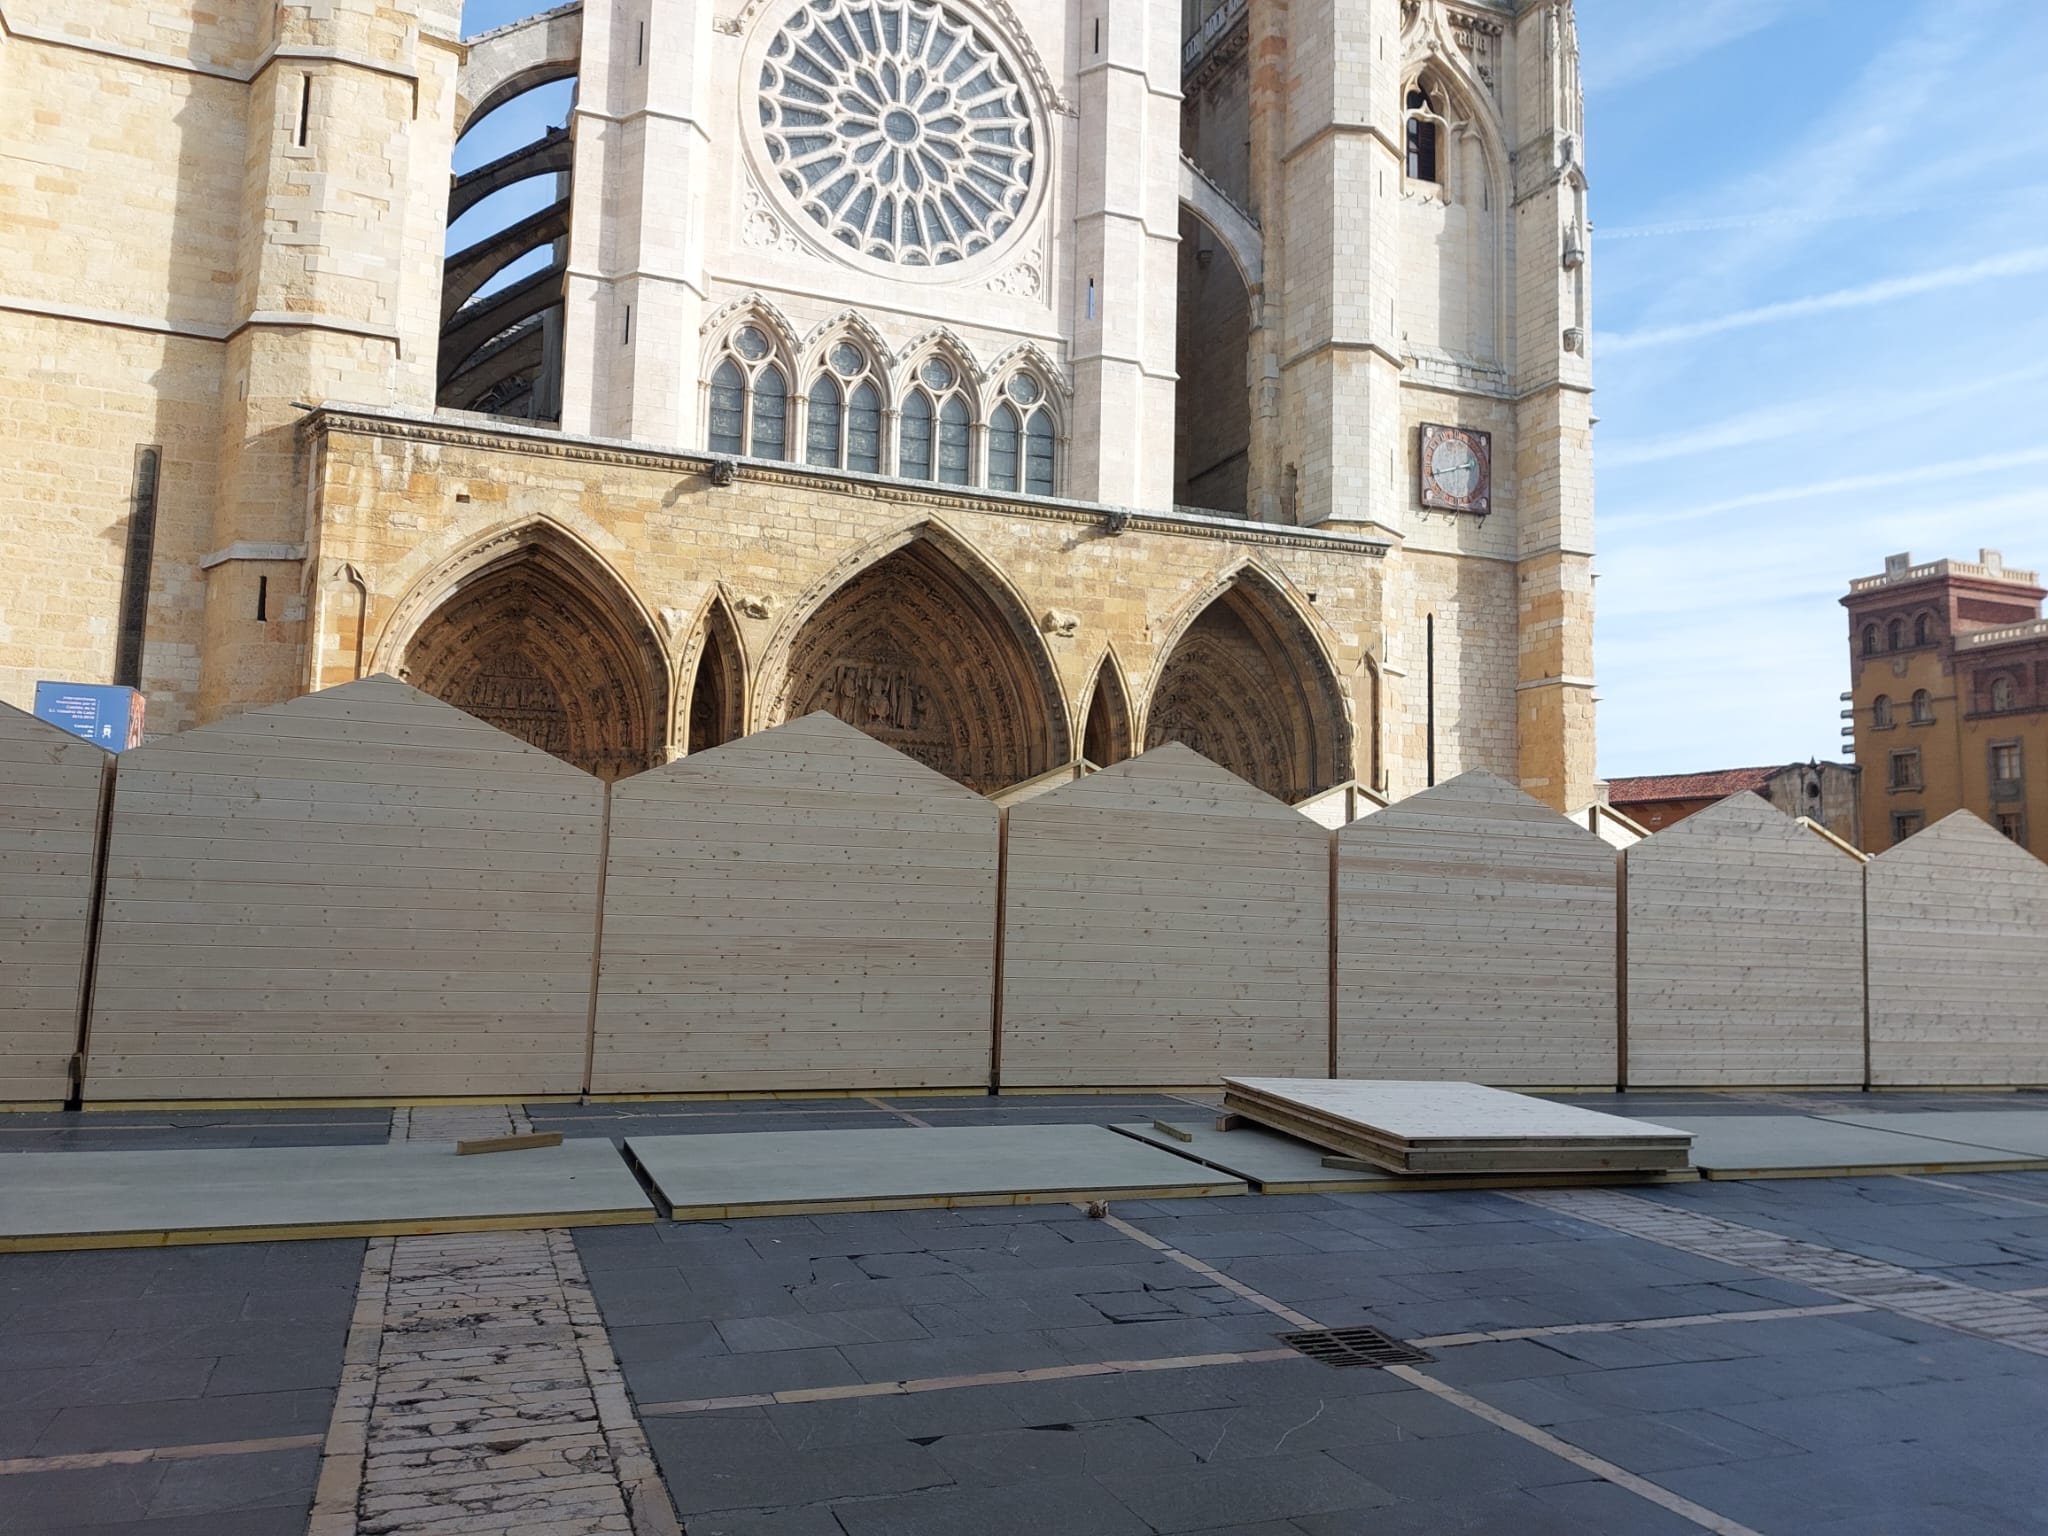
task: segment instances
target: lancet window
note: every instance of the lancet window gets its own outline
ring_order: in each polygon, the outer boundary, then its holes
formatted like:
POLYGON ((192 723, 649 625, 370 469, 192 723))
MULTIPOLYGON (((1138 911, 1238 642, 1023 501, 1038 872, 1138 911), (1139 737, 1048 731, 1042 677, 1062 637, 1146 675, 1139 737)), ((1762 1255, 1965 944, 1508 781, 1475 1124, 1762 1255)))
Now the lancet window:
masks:
POLYGON ((958 367, 944 356, 932 355, 919 364, 915 382, 904 399, 899 422, 898 472, 902 477, 958 485, 975 484, 973 409, 968 402, 958 367))
POLYGON ((708 444, 710 452, 779 460, 790 457, 790 383, 768 334, 761 326, 746 324, 733 331, 710 378, 708 444))
POLYGON ((823 367, 810 383, 807 409, 805 462, 820 467, 879 474, 883 461, 883 394, 870 348, 853 339, 841 339, 826 351, 823 367))
POLYGON ((1049 496, 1057 493, 1057 428, 1043 382, 1032 372, 1018 372, 1006 381, 1000 401, 991 415, 989 426, 989 483, 993 489, 1049 496))

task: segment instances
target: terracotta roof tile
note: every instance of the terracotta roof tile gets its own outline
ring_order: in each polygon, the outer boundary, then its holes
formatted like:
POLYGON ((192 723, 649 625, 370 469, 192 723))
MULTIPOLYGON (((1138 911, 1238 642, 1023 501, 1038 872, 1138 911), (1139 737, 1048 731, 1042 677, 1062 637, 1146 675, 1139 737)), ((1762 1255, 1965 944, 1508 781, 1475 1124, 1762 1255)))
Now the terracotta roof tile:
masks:
POLYGON ((1744 791, 1762 792, 1772 777, 1783 771, 1787 764, 1696 773, 1612 779, 1609 784, 1609 803, 1618 808, 1647 802, 1701 798, 1718 798, 1744 791))

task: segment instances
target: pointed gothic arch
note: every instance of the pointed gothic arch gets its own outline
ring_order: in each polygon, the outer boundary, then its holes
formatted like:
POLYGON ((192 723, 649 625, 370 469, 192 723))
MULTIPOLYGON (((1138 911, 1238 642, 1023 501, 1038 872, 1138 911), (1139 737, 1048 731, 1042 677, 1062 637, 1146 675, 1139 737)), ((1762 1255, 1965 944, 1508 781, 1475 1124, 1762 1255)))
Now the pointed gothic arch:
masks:
POLYGON ((663 755, 671 691, 668 663, 654 626, 630 590, 599 554, 556 525, 541 520, 501 531, 470 547, 421 581, 399 605, 380 650, 385 664, 407 682, 603 779, 617 780, 657 764, 663 755))
POLYGON ((1146 748, 1179 741, 1285 802, 1293 804, 1353 777, 1353 728, 1346 694, 1325 646, 1282 584, 1255 565, 1237 568, 1182 626, 1157 673, 1146 709, 1146 748))
POLYGON ((746 733, 747 703, 747 671, 742 637, 723 592, 712 596, 678 675, 686 681, 677 736, 685 754, 708 750, 738 739, 746 733))
POLYGON ((982 557, 940 525, 925 522, 870 548, 834 586, 801 606, 788 626, 771 706, 778 720, 824 710, 957 781, 984 793, 1006 787, 1071 760, 1071 732, 1050 656, 1021 599, 982 557))
POLYGON ((1132 713, 1120 666, 1113 649, 1105 653, 1097 669, 1087 702, 1082 712, 1083 727, 1081 757, 1099 768, 1105 768, 1128 759, 1134 752, 1132 713))

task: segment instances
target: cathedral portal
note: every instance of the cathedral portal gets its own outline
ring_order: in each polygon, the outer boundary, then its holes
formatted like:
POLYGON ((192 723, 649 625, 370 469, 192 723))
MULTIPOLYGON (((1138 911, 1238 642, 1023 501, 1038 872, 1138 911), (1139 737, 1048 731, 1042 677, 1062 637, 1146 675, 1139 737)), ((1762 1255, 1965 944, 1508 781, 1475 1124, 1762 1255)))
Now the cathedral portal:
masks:
POLYGON ((1347 779, 1352 758, 1351 730, 1338 681, 1303 621, 1253 572, 1247 572, 1202 611, 1177 642, 1156 687, 1147 722, 1146 746, 1180 742, 1291 805, 1347 779))
POLYGON ((825 710, 933 769, 984 794, 1027 779, 1070 760, 1069 730, 1042 643, 1017 599, 937 535, 926 532, 851 579, 816 609, 793 642, 783 696, 787 718, 825 710))
POLYGON ((667 704, 666 666, 654 634, 607 572, 567 542, 535 529, 455 576, 445 594, 405 645, 400 673, 404 680, 567 762, 610 781, 636 773, 661 762, 667 704))

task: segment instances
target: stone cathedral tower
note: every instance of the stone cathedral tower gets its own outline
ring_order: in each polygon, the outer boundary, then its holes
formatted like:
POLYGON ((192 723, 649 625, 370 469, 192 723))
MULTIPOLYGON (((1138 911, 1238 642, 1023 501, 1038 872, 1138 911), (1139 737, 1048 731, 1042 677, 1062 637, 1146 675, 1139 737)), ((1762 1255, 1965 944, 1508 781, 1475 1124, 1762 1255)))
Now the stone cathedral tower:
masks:
POLYGON ((1571 0, 582 0, 464 40, 456 0, 169 0, 145 10, 76 0, 9 0, 0 29, 0 135, 0 238, 8 252, 0 455, 0 697, 25 703, 37 678, 138 683, 162 732, 375 671, 392 671, 607 777, 821 708, 984 790, 1179 739, 1291 801, 1354 780, 1398 797, 1468 768, 1490 768, 1565 810, 1592 800, 1590 333, 1581 115, 1571 0), (569 108, 525 143, 451 177, 461 140, 499 108, 567 82, 569 108), (451 223, 512 187, 533 210, 449 251, 451 223))

